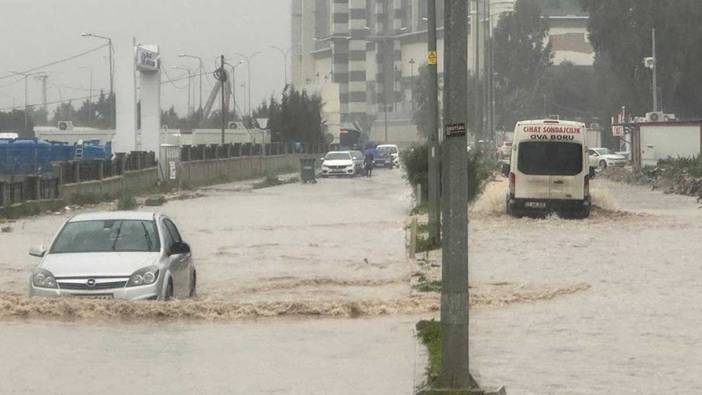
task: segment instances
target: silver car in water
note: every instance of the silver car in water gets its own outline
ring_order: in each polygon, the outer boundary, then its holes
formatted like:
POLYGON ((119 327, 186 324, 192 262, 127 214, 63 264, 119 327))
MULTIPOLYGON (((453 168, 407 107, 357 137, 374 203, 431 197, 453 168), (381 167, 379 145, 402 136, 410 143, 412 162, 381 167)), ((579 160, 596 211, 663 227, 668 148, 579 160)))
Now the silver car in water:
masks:
POLYGON ((196 290, 197 276, 189 245, 184 242, 174 222, 165 215, 145 212, 104 212, 77 215, 66 221, 49 246, 35 247, 30 250, 30 255, 41 258, 41 262, 33 271, 29 280, 29 296, 52 297, 64 296, 103 299, 152 300, 166 300, 193 296, 196 290))

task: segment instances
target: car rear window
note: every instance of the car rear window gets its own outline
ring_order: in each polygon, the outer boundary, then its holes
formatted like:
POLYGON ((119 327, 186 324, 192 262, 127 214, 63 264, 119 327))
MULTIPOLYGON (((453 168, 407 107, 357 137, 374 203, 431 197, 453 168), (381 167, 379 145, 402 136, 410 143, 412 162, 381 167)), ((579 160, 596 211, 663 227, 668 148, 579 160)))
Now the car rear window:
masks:
POLYGON ((337 153, 329 153, 325 156, 325 160, 346 160, 351 159, 351 154, 349 153, 343 153, 339 152, 337 153))
POLYGON ((69 222, 61 231, 51 249, 51 253, 78 253, 101 252, 158 252, 160 248, 159 236, 154 221, 130 220, 94 220, 88 221, 69 222))
POLYGON ((583 156, 582 147, 580 144, 559 142, 524 142, 519 144, 518 165, 519 172, 529 175, 542 175, 573 176, 582 172, 583 156))

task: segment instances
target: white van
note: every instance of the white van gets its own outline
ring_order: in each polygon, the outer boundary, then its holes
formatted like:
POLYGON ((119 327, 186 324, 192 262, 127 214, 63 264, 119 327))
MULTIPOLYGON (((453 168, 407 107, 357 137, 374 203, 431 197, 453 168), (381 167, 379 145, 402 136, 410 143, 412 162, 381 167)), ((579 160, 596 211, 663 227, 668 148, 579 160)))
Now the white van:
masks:
POLYGON ((555 120, 520 121, 515 128, 509 171, 504 170, 505 175, 509 177, 509 188, 506 199, 506 209, 508 214, 519 217, 525 215, 555 211, 565 216, 580 218, 588 217, 590 213, 591 201, 589 190, 589 183, 591 176, 586 144, 586 127, 584 123, 555 120))

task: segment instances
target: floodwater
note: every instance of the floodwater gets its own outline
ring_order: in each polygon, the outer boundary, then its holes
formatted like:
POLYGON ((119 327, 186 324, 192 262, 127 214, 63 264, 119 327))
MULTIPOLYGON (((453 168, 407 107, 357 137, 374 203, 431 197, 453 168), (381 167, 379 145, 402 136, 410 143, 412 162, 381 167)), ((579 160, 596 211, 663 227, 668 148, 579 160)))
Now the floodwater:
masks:
MULTIPOLYGON (((120 391, 150 382, 149 393, 364 393, 407 394, 418 385, 427 362, 414 337, 413 326, 418 319, 437 317, 438 294, 414 292, 409 284, 421 266, 405 259, 405 231, 411 193, 398 172, 379 172, 372 179, 324 180, 315 185, 290 185, 253 191, 237 186, 211 188, 198 199, 168 202, 161 210, 175 218, 194 249, 199 272, 200 296, 194 301, 151 303, 26 299, 26 281, 34 261, 25 254, 30 245, 48 241, 68 214, 37 217, 12 223, 13 232, 0 234, 3 252, 0 259, 0 354, 14 357, 0 359, 0 393, 38 393, 50 386, 50 392, 76 393, 120 391), (51 381, 37 380, 37 372, 50 372, 51 381)), ((506 385, 510 394, 675 393, 702 393, 702 344, 700 295, 702 212, 693 199, 600 180, 592 182, 595 210, 588 220, 510 218, 503 214, 504 181, 493 182, 471 210, 470 241, 471 303, 471 364, 474 375, 486 386, 506 385)))
MULTIPOLYGON (((497 310, 481 311, 471 317, 472 368, 483 384, 506 384, 511 393, 525 394, 662 393, 702 393, 702 333, 699 329, 702 313, 699 297, 702 291, 702 244, 702 211, 692 198, 653 192, 644 187, 629 186, 598 180, 593 183, 595 203, 600 206, 587 221, 564 220, 554 217, 543 219, 511 219, 494 210, 492 215, 478 215, 471 225, 471 282, 475 284, 499 282, 523 284, 531 287, 588 284, 589 290, 543 303, 516 304, 497 310)), ((484 204, 481 213, 489 212, 490 204, 484 204)))
POLYGON ((3 322, 0 328, 0 394, 11 394, 169 394, 410 394, 421 380, 425 357, 414 340, 415 317, 394 317, 363 320, 335 320, 331 319, 246 321, 217 324, 182 323, 125 325, 23 321, 3 322))

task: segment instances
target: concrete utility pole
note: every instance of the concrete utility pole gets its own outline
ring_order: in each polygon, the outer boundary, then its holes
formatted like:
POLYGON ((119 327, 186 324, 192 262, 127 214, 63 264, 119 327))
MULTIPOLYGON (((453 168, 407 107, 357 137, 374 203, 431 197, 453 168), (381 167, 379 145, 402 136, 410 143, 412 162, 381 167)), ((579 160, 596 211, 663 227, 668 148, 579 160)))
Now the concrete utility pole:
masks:
POLYGON ((429 101, 431 128, 429 137, 428 164, 428 222, 429 239, 435 242, 440 241, 441 235, 441 221, 440 214, 441 210, 440 199, 440 183, 438 135, 439 131, 438 78, 437 25, 436 4, 436 0, 427 0, 428 10, 427 14, 428 30, 428 46, 427 63, 429 78, 429 101))
POLYGON ((480 82, 481 74, 481 41, 481 13, 480 0, 475 0, 475 17, 473 21, 475 25, 474 32, 475 30, 475 45, 474 52, 475 56, 474 60, 475 64, 474 75, 476 79, 476 90, 474 94, 475 114, 477 127, 476 134, 477 140, 482 139, 483 127, 482 121, 483 119, 482 104, 481 80, 480 82))
POLYGON ((224 146, 225 142, 226 116, 227 118, 225 102, 227 98, 225 96, 225 85, 227 82, 227 74, 225 68, 225 59, 223 54, 220 58, 221 64, 219 78, 221 82, 221 145, 224 146))
POLYGON ((655 26, 652 30, 652 54, 653 58, 652 69, 652 83, 653 89, 652 87, 653 95, 653 112, 657 112, 659 108, 658 105, 658 98, 657 75, 657 65, 656 42, 656 31, 655 26))
POLYGON ((442 150, 442 192, 443 204, 441 324, 442 348, 442 369, 437 383, 441 389, 470 391, 477 387, 470 374, 469 365, 468 225, 467 206, 467 182, 468 175, 466 123, 468 62, 467 55, 467 21, 469 13, 468 1, 463 0, 446 0, 445 13, 444 110, 444 140, 442 150))

